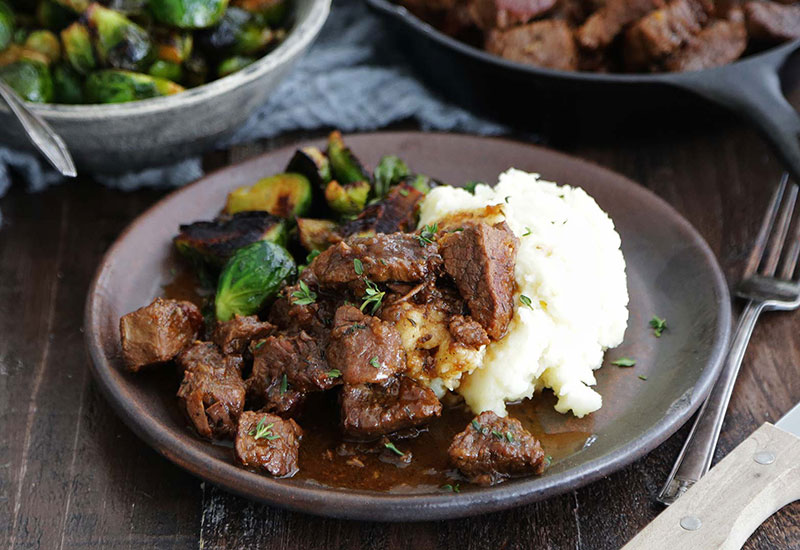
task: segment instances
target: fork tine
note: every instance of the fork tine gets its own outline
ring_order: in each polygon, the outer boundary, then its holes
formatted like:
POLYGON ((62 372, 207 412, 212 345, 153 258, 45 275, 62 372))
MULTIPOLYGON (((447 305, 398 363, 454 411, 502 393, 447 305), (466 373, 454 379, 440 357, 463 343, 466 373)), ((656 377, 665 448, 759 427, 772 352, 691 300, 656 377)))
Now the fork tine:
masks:
POLYGON ((766 248, 768 237, 770 233, 779 209, 780 204, 788 181, 788 174, 784 173, 779 185, 774 192, 769 206, 764 218, 744 271, 744 279, 748 279, 754 275, 760 264, 766 248))
POLYGON ((776 224, 773 229, 772 236, 770 240, 768 256, 762 274, 766 276, 773 276, 779 263, 783 250, 784 243, 790 227, 793 213, 798 192, 797 185, 792 185, 789 190, 789 195, 782 208, 776 224))
POLYGON ((796 220, 789 250, 784 260, 780 273, 780 277, 785 280, 790 280, 792 279, 798 263, 798 259, 800 259, 800 220, 796 220))

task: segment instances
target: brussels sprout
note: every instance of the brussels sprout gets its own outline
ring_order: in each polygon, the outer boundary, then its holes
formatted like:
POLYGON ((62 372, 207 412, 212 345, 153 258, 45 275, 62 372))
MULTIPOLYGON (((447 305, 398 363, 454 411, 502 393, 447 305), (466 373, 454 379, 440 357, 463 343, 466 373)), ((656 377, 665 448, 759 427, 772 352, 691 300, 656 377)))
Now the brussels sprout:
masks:
POLYGON ((86 27, 81 24, 76 22, 60 32, 64 57, 72 66, 77 71, 82 74, 87 74, 96 68, 96 61, 91 43, 89 31, 86 27))
POLYGON ((23 50, 21 46, 12 43, 5 49, 0 51, 0 67, 7 66, 19 60, 20 55, 23 50))
POLYGON ((252 243, 264 240, 285 246, 287 239, 286 221, 265 212, 249 211, 235 214, 232 218, 198 222, 180 226, 180 234, 175 237, 173 241, 179 253, 192 260, 216 267, 221 268, 237 250, 252 243))
POLYGON ((294 276, 296 272, 295 264, 290 254, 281 246, 268 241, 259 241, 238 250, 225 265, 220 276, 215 300, 216 320, 223 321, 229 320, 236 314, 244 316, 255 314, 279 291, 286 279, 294 276))
POLYGON ((184 64, 184 77, 183 81, 187 86, 192 87, 201 85, 206 82, 208 75, 208 67, 205 58, 199 55, 193 54, 186 61, 184 64))
POLYGON ((152 76, 173 81, 182 81, 183 77, 183 70, 181 65, 175 63, 162 60, 157 60, 149 67, 148 74, 152 76))
POLYGON ((1 0, 0 1, 0 50, 4 49, 13 41, 15 30, 15 18, 14 13, 9 5, 1 0))
POLYGON ((221 50, 232 50, 237 41, 237 37, 242 30, 252 19, 252 15, 245 11, 237 8, 231 7, 225 13, 218 24, 212 28, 198 32, 197 37, 198 45, 210 52, 217 52, 221 50))
POLYGON ((57 32, 69 26, 76 18, 75 12, 60 5, 51 0, 41 0, 38 5, 36 14, 39 24, 43 27, 57 32))
POLYGON ((193 37, 191 33, 168 30, 159 30, 154 33, 157 50, 157 55, 159 59, 176 64, 180 64, 189 59, 193 49, 193 37))
POLYGON ((86 12, 85 17, 91 35, 94 39, 94 44, 99 60, 104 64, 114 68, 135 71, 141 71, 149 65, 155 56, 155 52, 148 33, 142 28, 120 13, 106 8, 99 4, 93 3, 86 12))
POLYGON ((252 57, 242 56, 236 56, 225 59, 221 62, 217 70, 217 76, 220 78, 224 77, 239 71, 240 70, 256 61, 256 59, 252 57))
POLYGON ((168 80, 134 72, 117 70, 104 70, 92 73, 87 78, 84 91, 89 102, 96 103, 119 103, 144 99, 175 94, 184 90, 181 86, 168 80))
POLYGON ((144 14, 147 6, 147 0, 111 0, 106 3, 109 8, 129 16, 138 16, 144 14))
POLYGON ((377 198, 382 198, 388 193, 390 188, 398 183, 410 174, 408 167, 405 162, 396 156, 390 155, 381 158, 374 171, 374 193, 377 198))
POLYGON ((54 89, 54 100, 56 103, 69 104, 79 104, 84 103, 83 90, 83 84, 80 75, 69 66, 64 64, 58 64, 51 68, 52 77, 54 89))
POLYGON ((413 231, 417 224, 418 218, 418 204, 424 198, 424 194, 408 184, 400 183, 392 188, 383 200, 366 207, 356 218, 345 223, 338 229, 338 234, 342 237, 348 237, 352 235, 367 236, 379 233, 389 233, 413 231))
POLYGON ((306 147, 297 150, 287 166, 286 171, 303 174, 310 181, 315 188, 323 190, 332 179, 331 174, 330 163, 327 157, 317 147, 306 147))
POLYGON ((59 39, 53 32, 46 30, 38 30, 29 34, 24 45, 25 49, 36 51, 44 55, 48 59, 50 63, 54 63, 60 60, 61 56, 61 44, 59 39))
POLYGON ((323 219, 297 218, 298 235, 300 243, 309 252, 314 250, 323 251, 336 241, 336 234, 337 224, 330 220, 323 219))
POLYGON ((189 29, 206 28, 216 24, 224 14, 229 0, 149 0, 150 11, 157 20, 164 24, 176 27, 189 29))
POLYGON ((17 28, 14 32, 13 39, 13 43, 21 45, 24 43, 27 38, 29 33, 27 29, 23 28, 17 28))
POLYGON ((265 24, 272 26, 276 26, 280 24, 285 20, 289 10, 289 4, 288 0, 234 0, 234 5, 250 12, 258 14, 265 24))
POLYGON ((230 214, 250 210, 257 210, 266 211, 271 214, 285 218, 291 218, 304 215, 309 209, 312 198, 312 192, 310 182, 303 175, 292 173, 284 173, 262 179, 252 186, 241 187, 231 192, 228 196, 225 211, 230 214))
POLYGON ((325 198, 330 208, 338 214, 344 217, 352 216, 357 214, 363 210, 370 192, 370 184, 365 181, 358 181, 346 184, 343 186, 335 180, 328 183, 325 189, 325 198))
POLYGON ((433 188, 442 184, 426 175, 418 174, 414 174, 403 178, 403 182, 417 190, 423 194, 427 194, 433 188))
POLYGON ((76 13, 83 13, 89 6, 90 0, 53 0, 55 3, 76 13))
POLYGON ((328 141, 328 148, 327 155, 330 160, 333 178, 343 185, 358 182, 368 182, 370 178, 360 162, 350 150, 345 145, 340 131, 335 131, 330 134, 328 141))
POLYGON ((236 42, 234 46, 234 52, 239 54, 248 55, 256 54, 266 49, 270 44, 276 40, 275 34, 269 27, 252 24, 245 26, 237 36, 236 42))
POLYGON ((22 59, 0 69, 0 78, 12 88, 26 101, 38 103, 50 103, 53 98, 53 82, 47 64, 43 62, 30 59, 22 59))

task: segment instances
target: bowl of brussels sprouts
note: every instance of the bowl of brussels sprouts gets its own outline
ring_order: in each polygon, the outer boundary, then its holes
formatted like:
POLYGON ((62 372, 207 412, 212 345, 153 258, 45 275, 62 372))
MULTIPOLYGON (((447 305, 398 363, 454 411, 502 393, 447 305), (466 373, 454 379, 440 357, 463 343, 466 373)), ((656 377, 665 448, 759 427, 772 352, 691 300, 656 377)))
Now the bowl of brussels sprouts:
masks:
MULTIPOLYGON (((317 36, 329 13, 331 0, 70 0, 0 0, 0 77, 62 136, 81 170, 112 174, 173 162, 205 150, 241 125, 265 100, 317 36)), ((20 149, 33 149, 9 109, 0 103, 0 144, 20 149)))

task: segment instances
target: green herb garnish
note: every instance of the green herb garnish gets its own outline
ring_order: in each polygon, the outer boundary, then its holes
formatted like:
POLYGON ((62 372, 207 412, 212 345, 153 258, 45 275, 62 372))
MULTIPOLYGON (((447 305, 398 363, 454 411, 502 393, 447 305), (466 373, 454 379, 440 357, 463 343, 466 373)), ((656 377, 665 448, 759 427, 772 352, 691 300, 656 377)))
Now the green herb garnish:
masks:
POLYGON ((400 196, 406 197, 409 195, 409 191, 407 189, 401 188, 399 190, 398 188, 398 193, 402 195, 400 196))
POLYGON ((666 320, 657 316, 653 316, 649 323, 649 325, 653 330, 655 336, 660 338, 664 330, 667 329, 666 320))
POLYGON ((645 375, 639 375, 638 378, 644 381, 645 381, 649 378, 645 375))
POLYGON ((525 229, 526 230, 525 233, 522 234, 523 237, 526 236, 530 235, 532 232, 529 227, 526 226, 525 229))
POLYGON ((355 273, 358 275, 362 275, 363 273, 363 264, 361 260, 357 258, 353 260, 353 261, 355 273))
POLYGON ((521 294, 519 298, 520 303, 525 306, 533 310, 532 302, 530 298, 523 294, 521 294))
POLYGON ((470 193, 474 195, 477 184, 481 184, 481 182, 475 181, 469 181, 464 185, 464 189, 470 193))
POLYGON ((405 454, 398 449, 392 442, 388 442, 384 444, 385 447, 393 452, 399 456, 405 456, 405 454))
POLYGON ((375 284, 367 279, 364 279, 366 285, 365 294, 363 298, 363 302, 360 309, 363 312, 368 305, 372 304, 371 313, 374 315, 381 305, 385 292, 381 291, 375 284))
POLYGON ((274 440, 280 438, 280 435, 276 435, 272 433, 271 429, 274 425, 274 423, 266 424, 266 417, 262 417, 259 421, 255 428, 250 431, 249 435, 254 437, 255 440, 264 439, 270 440, 274 440))
POLYGON ((336 369, 333 369, 329 371, 325 374, 330 378, 337 378, 341 376, 342 374, 340 370, 336 369))
POLYGON ((307 284, 300 279, 299 284, 300 289, 292 293, 293 301, 292 299, 292 304, 297 305, 307 305, 311 304, 315 302, 317 298, 317 294, 315 292, 311 291, 307 284))
POLYGON ((505 203, 509 203, 509 199, 511 198, 510 196, 506 196, 504 199, 504 200, 505 203))
POLYGON ((514 438, 512 433, 509 431, 507 431, 505 435, 508 442, 512 443, 514 442, 514 438))
POLYGON ((252 348, 256 350, 259 349, 265 345, 266 341, 267 340, 261 340, 252 348))
POLYGON ((369 364, 375 368, 378 369, 380 368, 380 364, 379 364, 377 356, 373 356, 369 361, 369 364))
POLYGON ((416 238, 423 247, 433 243, 435 238, 435 235, 438 231, 438 223, 424 226, 420 233, 416 238))
POLYGON ((446 484, 442 486, 441 487, 442 490, 448 491, 456 493, 460 493, 460 486, 457 482, 456 484, 446 484))
POLYGON ((318 256, 322 253, 318 250, 312 250, 306 257, 306 263, 309 264, 318 256))
POLYGON ((491 432, 491 434, 500 440, 502 440, 504 439, 504 435, 500 432, 494 429, 492 429, 491 432))
POLYGON ((283 395, 287 392, 288 388, 288 379, 287 374, 284 373, 282 377, 281 383, 280 390, 281 395, 283 395))
POLYGON ((611 364, 621 367, 632 367, 636 365, 636 360, 631 358, 624 357, 613 361, 612 360, 611 364))

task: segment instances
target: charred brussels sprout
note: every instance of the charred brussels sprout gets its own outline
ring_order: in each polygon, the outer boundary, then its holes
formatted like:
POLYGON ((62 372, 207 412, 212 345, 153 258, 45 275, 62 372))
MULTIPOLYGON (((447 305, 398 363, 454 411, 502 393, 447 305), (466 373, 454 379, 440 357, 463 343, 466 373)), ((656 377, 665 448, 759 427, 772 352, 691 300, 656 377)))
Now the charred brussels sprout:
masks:
POLYGON ((329 247, 336 239, 336 232, 337 224, 330 220, 323 219, 297 218, 298 235, 301 245, 310 252, 315 250, 319 251, 323 251, 329 247))
POLYGON ((360 162, 348 147, 344 143, 341 133, 336 130, 330 134, 328 141, 328 149, 327 153, 330 160, 333 179, 344 185, 357 182, 368 182, 370 178, 360 162))
POLYGON ((94 38, 94 44, 99 60, 104 64, 115 68, 134 71, 140 71, 148 66, 154 57, 154 49, 148 33, 121 13, 106 8, 94 2, 85 13, 85 17, 90 33, 94 38))
POLYGON ((173 81, 182 81, 183 77, 183 70, 181 65, 171 62, 161 60, 157 60, 149 67, 148 74, 152 76, 173 81))
POLYGON ((171 81, 135 72, 115 70, 105 70, 91 73, 85 82, 85 92, 87 100, 94 103, 119 103, 169 95, 184 91, 181 86, 171 81))
POLYGON ((338 214, 344 217, 352 216, 358 214, 365 207, 370 191, 370 184, 366 181, 358 181, 342 185, 336 181, 332 181, 325 187, 325 198, 330 208, 338 214))
POLYGON ((398 183, 408 176, 410 172, 406 163, 396 156, 390 155, 381 158, 374 171, 374 193, 376 198, 382 198, 388 193, 390 188, 398 183))
POLYGON ((36 51, 47 57, 50 63, 54 63, 60 60, 61 56, 61 44, 59 39, 53 32, 46 30, 40 30, 30 33, 27 37, 24 46, 26 49, 36 51))
POLYGON ((185 62, 190 56, 193 50, 193 37, 190 33, 167 30, 159 30, 155 34, 157 53, 158 59, 177 64, 185 62))
POLYGON ((277 294, 287 278, 294 276, 296 269, 294 261, 285 248, 268 241, 259 241, 238 250, 225 265, 220 276, 215 301, 215 309, 217 320, 222 321, 230 320, 236 314, 244 316, 255 314, 263 307, 268 300, 277 294))
POLYGON ((76 71, 82 74, 89 74, 96 66, 96 61, 91 43, 90 35, 87 28, 81 24, 76 22, 65 29, 61 32, 61 38, 64 57, 76 71))
POLYGON ((65 28, 75 21, 76 17, 76 13, 72 10, 66 8, 58 4, 51 0, 43 0, 39 2, 36 13, 37 20, 41 26, 54 31, 59 31, 65 28))
POLYGON ((262 179, 252 186, 241 187, 231 192, 228 196, 226 207, 226 212, 231 214, 251 210, 260 210, 284 218, 291 218, 305 214, 310 207, 312 196, 311 185, 307 178, 299 174, 289 173, 284 173, 262 179))
POLYGON ((0 1, 0 50, 4 49, 11 43, 14 38, 15 30, 15 18, 14 13, 9 5, 1 0, 0 1))
POLYGON ((229 0, 150 0, 149 8, 154 17, 160 22, 174 27, 190 29, 207 28, 217 23, 224 14, 229 0))
POLYGON ((330 165, 330 163, 326 155, 316 147, 306 147, 297 150, 287 166, 286 171, 289 172, 299 173, 305 176, 316 189, 324 190, 326 186, 332 179, 330 165))
POLYGON ((220 78, 224 77, 239 71, 240 70, 256 61, 256 58, 245 56, 235 56, 226 59, 221 62, 217 70, 217 76, 220 78))
POLYGON ((2 80, 12 88, 26 101, 38 103, 50 103, 53 98, 53 84, 49 69, 45 62, 28 59, 22 59, 0 69, 0 80, 2 80))
POLYGON ((62 64, 58 64, 51 69, 54 91, 54 101, 58 103, 69 104, 80 104, 84 102, 82 81, 79 75, 69 66, 62 64))

